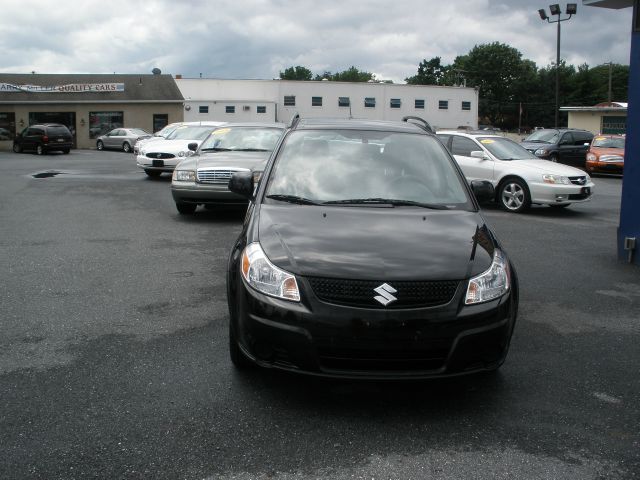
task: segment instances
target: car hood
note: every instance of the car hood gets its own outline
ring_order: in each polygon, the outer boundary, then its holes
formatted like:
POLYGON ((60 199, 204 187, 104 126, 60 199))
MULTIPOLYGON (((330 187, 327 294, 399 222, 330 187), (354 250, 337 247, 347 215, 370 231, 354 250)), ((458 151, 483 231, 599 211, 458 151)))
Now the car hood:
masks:
POLYGON ((192 157, 197 169, 223 167, 237 167, 246 168, 252 170, 262 170, 272 152, 228 152, 222 151, 213 153, 201 153, 200 155, 192 157))
POLYGON ((513 165, 513 173, 517 173, 518 170, 525 169, 535 172, 566 176, 585 176, 585 172, 577 168, 562 164, 542 159, 531 159, 529 160, 515 160, 508 162, 513 165))
POLYGON ((493 236, 479 213, 463 211, 437 211, 404 207, 334 207, 261 204, 258 223, 259 241, 267 257, 277 266, 298 275, 369 280, 461 280, 485 271, 491 264, 496 243, 493 236))
POLYGON ((189 151, 188 146, 191 143, 196 143, 199 145, 203 140, 166 140, 162 142, 153 142, 149 144, 145 144, 140 147, 141 149, 145 150, 145 153, 154 152, 172 153, 185 152, 189 151))
POLYGON ((520 143, 521 146, 529 150, 547 147, 552 144, 548 142, 538 141, 530 142, 528 141, 524 141, 520 143))

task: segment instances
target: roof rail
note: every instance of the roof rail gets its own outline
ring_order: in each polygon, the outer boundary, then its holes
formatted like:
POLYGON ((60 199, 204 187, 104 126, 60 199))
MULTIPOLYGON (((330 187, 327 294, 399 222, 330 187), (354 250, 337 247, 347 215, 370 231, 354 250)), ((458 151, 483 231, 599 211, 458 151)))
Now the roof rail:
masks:
POLYGON ((428 122, 420 117, 414 116, 406 116, 402 118, 402 121, 408 123, 413 123, 424 130, 430 133, 435 133, 434 129, 431 126, 428 122), (418 122, 419 123, 409 122, 409 120, 413 120, 418 122))
POLYGON ((292 117, 290 121, 289 128, 291 129, 295 129, 301 118, 299 113, 297 112, 295 112, 292 117))

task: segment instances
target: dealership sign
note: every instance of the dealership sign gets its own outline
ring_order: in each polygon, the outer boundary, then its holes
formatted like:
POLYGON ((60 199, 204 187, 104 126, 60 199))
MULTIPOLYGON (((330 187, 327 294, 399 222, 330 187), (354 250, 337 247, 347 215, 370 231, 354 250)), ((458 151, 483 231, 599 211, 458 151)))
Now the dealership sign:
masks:
POLYGON ((44 86, 34 85, 21 85, 5 83, 0 83, 0 92, 16 92, 39 93, 99 93, 124 92, 124 83, 86 83, 44 86))

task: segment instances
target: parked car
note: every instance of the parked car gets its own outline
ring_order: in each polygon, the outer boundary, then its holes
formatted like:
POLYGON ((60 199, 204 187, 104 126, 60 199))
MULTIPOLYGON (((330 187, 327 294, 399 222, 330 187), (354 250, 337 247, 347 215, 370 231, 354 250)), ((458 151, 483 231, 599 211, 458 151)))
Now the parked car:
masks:
POLYGON ((131 152, 134 145, 140 140, 150 138, 152 135, 148 132, 142 129, 136 128, 118 128, 112 130, 106 134, 99 137, 96 142, 96 146, 98 150, 109 149, 114 149, 121 150, 127 153, 131 152))
POLYGON ((12 135, 10 130, 4 128, 0 128, 0 141, 12 140, 12 135))
POLYGON ((13 150, 16 154, 25 151, 34 151, 39 155, 54 151, 60 151, 67 155, 73 145, 73 141, 71 132, 65 125, 53 123, 47 123, 43 124, 35 124, 25 128, 13 139, 13 150))
POLYGON ((625 143, 625 135, 599 135, 594 137, 586 156, 586 168, 588 172, 611 173, 622 174, 624 165, 625 143))
MULTIPOLYGON (((232 174, 239 171, 255 172, 259 176, 284 130, 284 124, 250 123, 239 123, 237 124, 227 124, 215 130, 200 144, 194 155, 180 161, 173 172, 171 190, 178 212, 182 214, 193 214, 198 205, 247 205, 247 199, 232 192, 227 187, 232 174)), ((195 149, 198 144, 192 143, 188 146, 195 149)))
POLYGON ((528 209, 531 204, 545 204, 554 207, 566 207, 572 203, 588 201, 593 194, 595 186, 589 175, 579 169, 539 158, 514 141, 498 135, 488 135, 481 132, 469 133, 454 131, 443 131, 436 134, 453 155, 468 181, 483 180, 491 182, 496 192, 496 201, 509 212, 519 213, 528 209))
POLYGON ((594 136, 590 131, 578 129, 539 129, 532 133, 522 141, 522 146, 537 156, 550 161, 563 163, 579 167, 584 168, 586 154, 588 147, 594 136))
POLYGON ((133 150, 133 154, 138 155, 141 147, 149 143, 161 140, 165 140, 167 136, 180 126, 184 124, 184 122, 177 122, 175 123, 169 124, 164 127, 160 130, 154 133, 151 137, 143 139, 139 141, 134 145, 133 150))
MULTIPOLYGON (((505 359, 516 319, 519 286, 513 265, 481 214, 475 197, 449 153, 430 131, 412 123, 347 119, 300 119, 296 116, 272 155, 257 186, 252 172, 233 173, 229 189, 251 201, 241 233, 230 253, 227 274, 230 360, 238 367, 260 366, 314 375, 353 378, 420 378, 455 375, 497 369, 505 359)), ((493 195, 489 182, 476 182, 472 185, 477 196, 493 195)))
POLYGON ((172 172, 179 161, 188 156, 191 156, 194 152, 188 148, 189 143, 196 143, 199 145, 217 127, 224 124, 223 122, 195 122, 195 124, 183 124, 178 127, 162 141, 151 142, 141 146, 138 154, 136 158, 137 166, 143 169, 146 174, 150 177, 156 177, 160 175, 164 172, 172 172))

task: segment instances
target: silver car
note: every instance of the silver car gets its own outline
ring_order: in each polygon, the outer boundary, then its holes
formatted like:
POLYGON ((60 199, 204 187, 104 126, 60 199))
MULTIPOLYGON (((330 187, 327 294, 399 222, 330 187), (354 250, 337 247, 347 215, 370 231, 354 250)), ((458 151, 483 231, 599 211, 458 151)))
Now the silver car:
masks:
POLYGON ((131 152, 135 144, 140 140, 152 137, 152 134, 142 129, 136 128, 116 128, 105 134, 98 137, 96 143, 96 147, 98 150, 109 149, 114 149, 121 150, 127 153, 131 152))
MULTIPOLYGON (((252 171, 257 178, 261 173, 284 131, 284 125, 279 123, 229 123, 214 130, 201 144, 195 154, 180 161, 173 172, 171 190, 178 212, 186 215, 194 213, 198 205, 247 205, 246 199, 228 190, 228 184, 232 174, 239 171, 252 171)), ((196 144, 190 144, 188 148, 195 148, 196 144)))

